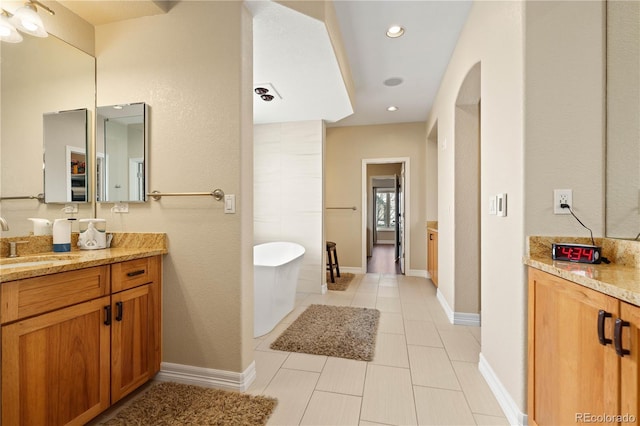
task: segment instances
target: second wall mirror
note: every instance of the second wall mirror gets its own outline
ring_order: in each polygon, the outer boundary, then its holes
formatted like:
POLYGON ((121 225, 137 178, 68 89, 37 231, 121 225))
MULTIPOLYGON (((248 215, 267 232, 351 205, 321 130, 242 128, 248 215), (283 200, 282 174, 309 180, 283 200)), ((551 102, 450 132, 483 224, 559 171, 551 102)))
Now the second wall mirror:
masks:
POLYGON ((148 184, 148 106, 144 103, 132 103, 134 104, 103 106, 97 108, 96 133, 96 194, 98 202, 145 202, 148 184))

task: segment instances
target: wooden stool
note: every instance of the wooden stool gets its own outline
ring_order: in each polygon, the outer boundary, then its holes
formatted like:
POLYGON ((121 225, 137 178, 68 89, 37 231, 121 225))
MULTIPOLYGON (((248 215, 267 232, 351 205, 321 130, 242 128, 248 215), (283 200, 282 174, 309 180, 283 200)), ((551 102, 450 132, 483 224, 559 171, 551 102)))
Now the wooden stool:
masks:
POLYGON ((327 266, 327 270, 330 271, 330 277, 331 283, 335 283, 334 268, 336 272, 335 276, 340 277, 340 273, 338 260, 336 247, 336 243, 331 241, 326 241, 327 259, 328 261, 327 266), (333 254, 333 260, 332 257, 332 252, 333 254))

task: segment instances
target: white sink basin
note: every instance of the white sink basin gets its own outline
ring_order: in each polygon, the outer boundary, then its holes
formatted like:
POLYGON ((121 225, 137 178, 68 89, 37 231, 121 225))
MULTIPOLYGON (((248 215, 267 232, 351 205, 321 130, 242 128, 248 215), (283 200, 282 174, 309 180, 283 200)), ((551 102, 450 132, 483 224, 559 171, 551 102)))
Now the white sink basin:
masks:
POLYGON ((27 267, 38 266, 38 265, 51 264, 65 262, 61 260, 42 260, 40 261, 29 261, 13 263, 4 264, 0 264, 0 270, 14 268, 27 267))
POLYGON ((52 265, 67 262, 70 260, 77 258, 77 255, 67 254, 52 254, 50 255, 29 256, 12 258, 4 258, 0 259, 0 270, 25 267, 30 267, 48 264, 52 265))

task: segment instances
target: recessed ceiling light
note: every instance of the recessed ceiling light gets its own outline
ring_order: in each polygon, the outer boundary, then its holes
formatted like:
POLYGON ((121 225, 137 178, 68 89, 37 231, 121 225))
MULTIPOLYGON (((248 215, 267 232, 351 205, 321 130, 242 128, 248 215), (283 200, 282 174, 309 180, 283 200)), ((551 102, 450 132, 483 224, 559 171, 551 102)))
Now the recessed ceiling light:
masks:
POLYGON ((392 87, 395 86, 399 85, 403 83, 403 79, 399 77, 393 77, 388 79, 387 79, 384 81, 383 82, 384 85, 392 87))
POLYGON ((122 110, 123 108, 123 106, 119 105, 114 105, 113 108, 117 110, 122 110))
POLYGON ((389 106, 387 109, 387 111, 393 112, 398 110, 398 107, 396 106, 389 106))
POLYGON ((405 31, 403 27, 396 25, 392 25, 394 26, 389 27, 386 33, 387 36, 391 38, 395 38, 399 37, 403 35, 405 31))

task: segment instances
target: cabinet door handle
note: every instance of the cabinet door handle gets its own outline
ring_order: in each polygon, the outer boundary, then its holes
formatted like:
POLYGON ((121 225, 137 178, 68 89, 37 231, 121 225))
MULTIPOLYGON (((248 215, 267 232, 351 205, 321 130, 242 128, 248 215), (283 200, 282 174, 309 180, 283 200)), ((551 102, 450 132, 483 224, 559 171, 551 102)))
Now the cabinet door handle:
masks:
POLYGON ((104 325, 111 325, 111 306, 109 305, 105 306, 104 305, 105 316, 104 325))
POLYGON ((605 332, 604 328, 605 324, 605 319, 612 317, 612 314, 607 312, 603 310, 599 310, 598 315, 598 321, 597 326, 598 336, 600 344, 605 346, 608 344, 612 343, 612 340, 605 337, 605 332))
POLYGON ((127 273, 128 278, 129 277, 132 277, 146 273, 144 269, 141 270, 138 270, 127 273))
POLYGON ((116 302, 115 307, 116 305, 116 315, 115 320, 118 321, 122 321, 123 315, 123 303, 121 302, 116 302))
POLYGON ((614 335, 614 343, 616 352, 621 358, 625 355, 629 355, 630 351, 626 349, 623 349, 622 344, 622 327, 629 327, 630 323, 619 318, 617 318, 615 322, 614 335))
POLYGON ((434 239, 432 238, 433 236, 433 234, 429 234, 429 239, 430 241, 434 239))

